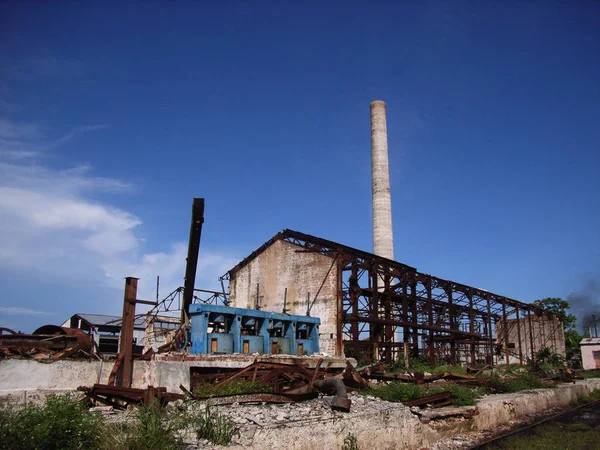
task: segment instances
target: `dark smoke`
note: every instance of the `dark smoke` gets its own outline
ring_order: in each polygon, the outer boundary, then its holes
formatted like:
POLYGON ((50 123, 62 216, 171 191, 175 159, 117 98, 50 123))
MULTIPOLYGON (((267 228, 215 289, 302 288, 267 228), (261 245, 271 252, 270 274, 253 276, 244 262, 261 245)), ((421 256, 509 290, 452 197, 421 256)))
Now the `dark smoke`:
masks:
POLYGON ((577 317, 577 330, 585 335, 589 335, 589 327, 593 327, 595 324, 592 316, 595 316, 597 322, 596 326, 600 332, 600 277, 596 277, 587 280, 587 281, 581 290, 568 295, 567 300, 570 304, 571 313, 577 317))

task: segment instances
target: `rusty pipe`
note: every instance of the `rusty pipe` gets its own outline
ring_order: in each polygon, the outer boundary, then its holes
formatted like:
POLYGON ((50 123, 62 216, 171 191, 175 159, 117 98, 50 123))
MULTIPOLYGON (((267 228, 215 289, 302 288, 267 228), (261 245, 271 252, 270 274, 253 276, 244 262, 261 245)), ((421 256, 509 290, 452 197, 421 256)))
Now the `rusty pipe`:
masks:
POLYGON ((347 390, 342 380, 333 378, 322 380, 317 380, 313 382, 313 386, 321 392, 327 394, 332 394, 334 396, 331 402, 331 407, 333 410, 337 410, 349 413, 351 405, 351 400, 347 398, 347 390))

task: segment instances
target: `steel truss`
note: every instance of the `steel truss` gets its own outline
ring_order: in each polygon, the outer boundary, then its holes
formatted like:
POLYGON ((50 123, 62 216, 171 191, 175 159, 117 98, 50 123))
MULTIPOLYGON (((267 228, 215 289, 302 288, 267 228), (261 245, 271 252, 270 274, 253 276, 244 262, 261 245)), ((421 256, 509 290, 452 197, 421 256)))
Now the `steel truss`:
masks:
POLYGON ((398 360, 401 356, 429 359, 432 364, 443 362, 453 363, 494 364, 503 359, 508 364, 512 355, 521 363, 534 356, 534 351, 546 346, 557 352, 556 343, 563 326, 560 318, 540 308, 486 291, 419 272, 413 267, 317 237, 290 230, 283 230, 227 273, 228 277, 234 277, 237 271, 274 242, 280 240, 297 245, 300 252, 315 252, 335 259, 338 283, 337 296, 338 308, 336 353, 355 357, 360 360, 382 359, 388 361, 398 360), (559 319, 549 321, 551 328, 532 326, 532 318, 559 319), (514 345, 507 343, 515 328, 518 336, 514 345), (502 332, 496 337, 496 328, 502 332))

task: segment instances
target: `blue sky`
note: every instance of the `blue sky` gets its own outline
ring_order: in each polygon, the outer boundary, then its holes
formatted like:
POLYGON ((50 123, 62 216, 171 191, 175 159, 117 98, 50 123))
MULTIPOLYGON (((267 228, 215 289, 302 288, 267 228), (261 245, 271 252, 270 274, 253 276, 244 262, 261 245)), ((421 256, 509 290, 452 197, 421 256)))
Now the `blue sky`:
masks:
POLYGON ((163 294, 182 283, 192 196, 207 198, 197 285, 218 288, 216 277, 284 227, 294 229, 371 251, 370 156, 369 102, 381 98, 387 105, 396 259, 424 271, 528 302, 545 296, 565 296, 597 284, 600 264, 600 154, 600 4, 596 2, 484 2, 432 2, 299 4, 178 2, 4 2, 0 6, 0 325, 29 332, 43 323, 59 323, 75 312, 121 314, 123 277, 140 276, 141 297, 153 297, 155 275, 160 274, 163 294))

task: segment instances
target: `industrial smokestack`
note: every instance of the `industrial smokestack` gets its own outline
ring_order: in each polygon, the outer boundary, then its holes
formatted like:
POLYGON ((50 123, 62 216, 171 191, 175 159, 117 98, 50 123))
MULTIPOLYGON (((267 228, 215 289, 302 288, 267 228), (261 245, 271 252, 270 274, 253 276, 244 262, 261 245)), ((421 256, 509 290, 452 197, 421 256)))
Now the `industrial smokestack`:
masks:
POLYGON ((371 118, 371 141, 372 163, 372 197, 373 219, 373 254, 394 260, 391 203, 391 197, 389 175, 386 111, 386 103, 377 99, 370 104, 371 118))

